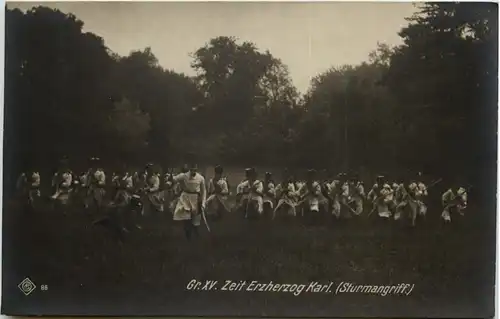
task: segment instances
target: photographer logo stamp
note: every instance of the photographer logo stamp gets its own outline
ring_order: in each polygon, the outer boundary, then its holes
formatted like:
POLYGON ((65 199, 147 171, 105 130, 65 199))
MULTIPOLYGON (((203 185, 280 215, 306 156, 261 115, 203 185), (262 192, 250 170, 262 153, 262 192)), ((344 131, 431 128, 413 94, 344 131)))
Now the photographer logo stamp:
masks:
POLYGON ((27 276, 18 286, 18 288, 27 296, 33 292, 36 288, 36 286, 27 276))

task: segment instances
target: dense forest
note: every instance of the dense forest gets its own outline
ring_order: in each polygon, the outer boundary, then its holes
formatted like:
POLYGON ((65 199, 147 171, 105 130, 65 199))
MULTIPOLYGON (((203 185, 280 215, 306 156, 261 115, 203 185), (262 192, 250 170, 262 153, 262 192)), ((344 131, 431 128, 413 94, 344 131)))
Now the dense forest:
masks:
POLYGON ((359 65, 334 65, 313 79, 307 92, 303 95, 294 87, 287 66, 271 52, 261 50, 249 39, 222 37, 210 39, 191 55, 193 68, 198 76, 190 77, 161 67, 150 48, 134 51, 127 56, 119 56, 106 47, 105 40, 98 35, 82 31, 84 23, 73 15, 44 7, 35 7, 25 12, 15 9, 6 9, 6 37, 4 163, 6 171, 17 172, 27 165, 52 168, 61 156, 67 155, 74 165, 82 165, 89 156, 99 156, 109 165, 123 161, 136 164, 152 161, 165 166, 180 165, 187 153, 195 152, 200 164, 285 166, 392 172, 423 171, 442 176, 466 175, 470 178, 492 173, 496 164, 498 21, 497 4, 491 3, 420 3, 399 34, 403 41, 401 45, 392 47, 382 43, 359 65))

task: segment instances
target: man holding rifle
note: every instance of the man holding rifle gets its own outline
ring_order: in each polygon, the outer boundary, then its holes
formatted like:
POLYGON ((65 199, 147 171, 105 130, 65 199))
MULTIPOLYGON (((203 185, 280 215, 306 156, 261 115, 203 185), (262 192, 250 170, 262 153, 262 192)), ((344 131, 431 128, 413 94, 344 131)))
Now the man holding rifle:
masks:
POLYGON ((275 218, 277 210, 278 212, 283 206, 286 210, 288 216, 296 216, 297 195, 295 185, 291 175, 286 168, 283 174, 283 178, 281 183, 277 185, 275 191, 277 195, 277 199, 278 201, 276 207, 273 212, 273 219, 275 218))
POLYGON ((54 175, 52 181, 52 185, 56 192, 50 197, 53 201, 54 199, 55 209, 56 210, 65 214, 70 202, 70 196, 72 189, 73 174, 69 168, 69 162, 67 158, 63 158, 61 161, 60 166, 58 170, 54 175))
POLYGON ((464 214, 464 212, 467 206, 467 190, 462 187, 454 187, 447 190, 442 196, 442 204, 444 208, 441 216, 446 224, 451 222, 451 213, 454 212, 459 213, 462 217, 464 214))
POLYGON ((376 182, 368 194, 368 199, 373 201, 373 208, 369 215, 375 210, 377 210, 379 217, 387 219, 391 217, 391 213, 389 209, 391 204, 393 204, 394 200, 393 190, 391 188, 385 181, 385 177, 381 175, 376 177, 376 182))
POLYGON ((214 169, 214 178, 210 179, 208 186, 208 192, 209 196, 206 202, 207 209, 207 213, 214 216, 216 219, 221 218, 223 213, 227 213, 231 211, 230 210, 227 203, 228 199, 229 191, 228 183, 226 178, 222 176, 223 170, 221 166, 217 165, 214 169))

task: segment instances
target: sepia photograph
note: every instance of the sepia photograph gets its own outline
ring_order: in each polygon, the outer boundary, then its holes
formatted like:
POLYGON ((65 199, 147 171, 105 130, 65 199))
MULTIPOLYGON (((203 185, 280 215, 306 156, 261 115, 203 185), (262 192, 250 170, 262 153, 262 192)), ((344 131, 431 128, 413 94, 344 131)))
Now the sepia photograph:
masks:
POLYGON ((498 4, 493 2, 97 2, 5 2, 5 35, 1 314, 16 316, 129 316, 276 317, 493 318, 495 312, 498 80, 498 4))

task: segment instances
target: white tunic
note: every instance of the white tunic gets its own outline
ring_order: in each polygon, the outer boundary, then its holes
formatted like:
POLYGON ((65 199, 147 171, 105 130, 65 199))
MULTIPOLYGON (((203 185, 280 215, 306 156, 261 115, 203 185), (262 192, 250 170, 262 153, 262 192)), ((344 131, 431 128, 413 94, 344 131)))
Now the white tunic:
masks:
POLYGON ((69 194, 71 190, 70 188, 72 184, 72 174, 69 172, 65 172, 61 174, 60 173, 56 173, 54 174, 53 183, 56 189, 56 191, 54 195, 52 195, 52 199, 58 200, 59 201, 64 204, 68 203, 69 198, 69 194))
POLYGON ((100 169, 99 169, 94 172, 93 177, 96 185, 100 187, 104 187, 106 183, 106 177, 104 171, 100 169))
POLYGON ((247 180, 238 185, 240 195, 241 194, 248 194, 247 197, 251 200, 257 200, 260 198, 262 201, 263 188, 263 184, 261 181, 257 180, 251 182, 247 180))
POLYGON ((417 212, 421 215, 425 215, 427 210, 427 208, 423 201, 423 200, 428 194, 425 184, 421 183, 416 183, 414 182, 409 185, 408 189, 410 193, 413 197, 413 200, 410 200, 410 206, 412 210, 417 209, 417 212))
POLYGON ((241 190, 243 190, 243 193, 248 192, 247 198, 250 201, 256 202, 258 212, 261 213, 263 212, 263 199, 262 195, 264 190, 262 182, 258 180, 254 180, 253 182, 246 180, 241 184, 241 190))
POLYGON ((27 187, 28 187, 32 189, 39 188, 41 183, 41 178, 39 172, 32 172, 29 181, 26 173, 22 173, 18 179, 17 184, 16 183, 18 191, 19 190, 23 190, 27 187))
POLYGON ((379 190, 379 186, 376 182, 372 187, 367 196, 368 200, 373 201, 378 197, 379 190))
POLYGON ((206 204, 206 188, 205 179, 201 174, 197 173, 193 176, 189 173, 181 173, 173 177, 175 182, 179 183, 181 190, 182 190, 174 211, 174 220, 193 220, 194 225, 199 225, 201 221, 201 216, 198 205, 200 204, 202 210, 204 209, 206 204))
POLYGON ((29 179, 25 173, 22 173, 17 182, 17 187, 19 191, 23 193, 23 195, 28 195, 28 199, 30 203, 34 202, 36 198, 40 197, 41 193, 39 187, 40 189, 41 180, 39 172, 32 172, 29 179))
POLYGON ((238 184, 236 189, 236 193, 240 198, 240 203, 237 204, 242 204, 244 200, 248 199, 249 194, 250 190, 249 184, 248 184, 247 180, 244 180, 238 184))
POLYGON ((272 206, 271 207, 272 209, 274 206, 274 202, 276 198, 276 189, 274 184, 271 180, 267 183, 267 187, 264 193, 263 202, 268 204, 272 206))
POLYGON ((98 206, 103 202, 104 198, 106 192, 104 188, 106 184, 106 175, 102 169, 96 169, 93 174, 90 175, 90 179, 88 176, 89 187, 89 191, 87 200, 87 204, 95 200, 98 206))
POLYGON ((298 191, 298 194, 300 198, 304 198, 306 203, 308 204, 310 210, 313 211, 319 211, 320 196, 322 196, 320 183, 316 181, 314 181, 310 184, 305 183, 301 186, 298 191))
POLYGON ((115 196, 113 204, 119 207, 123 207, 127 206, 130 202, 132 194, 131 193, 133 189, 133 181, 132 176, 131 176, 127 173, 121 177, 119 176, 118 175, 115 182, 118 184, 118 189, 115 196))
POLYGON ((278 211, 283 205, 288 206, 288 214, 294 216, 296 215, 295 207, 297 203, 297 197, 298 195, 294 183, 291 182, 287 183, 278 185, 275 190, 278 198, 279 199, 274 212, 278 211))
POLYGON ((447 222, 451 222, 451 218, 450 209, 455 208, 458 213, 462 215, 467 206, 467 193, 464 188, 460 187, 455 195, 451 188, 446 191, 442 196, 442 203, 444 207, 441 217, 447 222))
POLYGON ((301 181, 296 181, 295 186, 297 190, 298 190, 304 186, 305 182, 301 181))
POLYGON ((152 174, 147 178, 146 183, 144 190, 144 194, 142 198, 143 205, 143 209, 142 211, 143 215, 150 213, 153 207, 158 211, 162 212, 164 208, 163 205, 163 195, 160 191, 160 177, 156 174, 152 174))
POLYGON ((355 206, 355 213, 356 215, 360 215, 363 211, 363 201, 366 195, 365 194, 363 183, 359 182, 356 184, 351 185, 351 197, 354 202, 355 206))
POLYGON ((389 204, 393 202, 394 198, 393 190, 391 188, 388 184, 383 184, 381 190, 376 182, 373 186, 368 195, 368 199, 375 202, 374 203, 376 206, 379 216, 384 218, 388 218, 392 215, 389 209, 389 204))
POLYGON ((346 182, 341 186, 340 199, 340 200, 346 204, 348 204, 351 199, 352 187, 348 182, 346 182))
POLYGON ((228 203, 229 187, 228 188, 227 178, 222 177, 216 181, 212 178, 209 182, 208 187, 208 192, 209 196, 206 202, 207 208, 207 213, 216 212, 219 202, 228 213, 230 211, 228 203))
POLYGON ((89 186, 89 182, 88 175, 87 173, 83 173, 83 174, 79 176, 79 179, 78 177, 81 186, 83 187, 87 187, 89 186))

